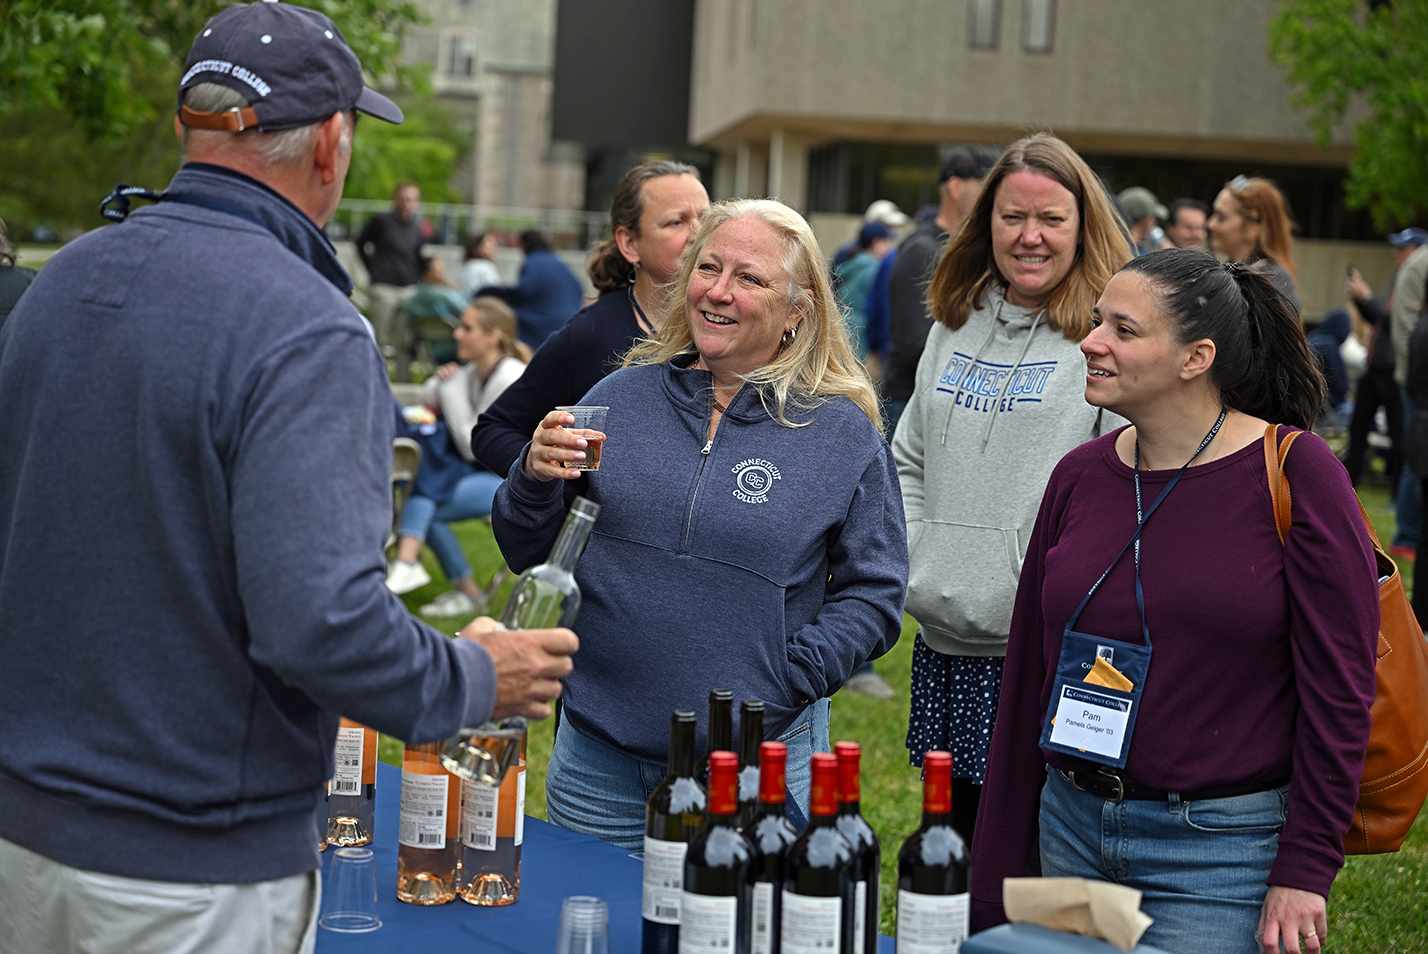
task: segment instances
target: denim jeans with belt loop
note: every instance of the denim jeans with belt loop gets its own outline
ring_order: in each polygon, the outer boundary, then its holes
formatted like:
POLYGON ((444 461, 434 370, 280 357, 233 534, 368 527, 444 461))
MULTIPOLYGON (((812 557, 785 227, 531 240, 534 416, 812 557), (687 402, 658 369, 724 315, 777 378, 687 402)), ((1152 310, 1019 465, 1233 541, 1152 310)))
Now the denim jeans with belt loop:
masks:
POLYGON ((1041 795, 1039 846, 1044 877, 1078 877, 1127 885, 1143 892, 1141 910, 1155 920, 1140 942, 1176 954, 1254 954, 1260 949, 1255 937, 1267 886, 1265 882, 1276 856, 1278 835, 1285 821, 1287 786, 1228 798, 1184 801, 1173 791, 1167 800, 1127 800, 1117 803, 1078 789, 1053 768, 1041 795))

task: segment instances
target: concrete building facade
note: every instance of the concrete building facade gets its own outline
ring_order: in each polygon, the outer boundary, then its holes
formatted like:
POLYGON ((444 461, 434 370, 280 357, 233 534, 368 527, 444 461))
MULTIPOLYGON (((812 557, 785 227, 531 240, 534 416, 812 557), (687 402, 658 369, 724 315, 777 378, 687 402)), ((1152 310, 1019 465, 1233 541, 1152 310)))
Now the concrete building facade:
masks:
POLYGON ((430 67, 434 89, 440 101, 472 135, 472 149, 453 184, 473 206, 484 207, 573 210, 583 207, 585 173, 581 149, 569 143, 553 143, 549 137, 556 0, 414 0, 431 22, 410 28, 402 55, 403 65, 430 67))

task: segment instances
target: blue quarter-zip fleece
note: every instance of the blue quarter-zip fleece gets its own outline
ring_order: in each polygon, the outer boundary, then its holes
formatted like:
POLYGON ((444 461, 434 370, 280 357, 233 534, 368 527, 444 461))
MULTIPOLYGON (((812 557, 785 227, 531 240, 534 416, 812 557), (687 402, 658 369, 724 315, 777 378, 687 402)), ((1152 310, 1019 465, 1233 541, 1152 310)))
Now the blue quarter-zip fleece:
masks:
POLYGON ((165 881, 244 883, 284 877, 317 867, 314 815, 332 771, 337 712, 408 740, 435 740, 490 714, 495 668, 480 645, 445 636, 414 621, 383 584, 382 545, 390 524, 391 395, 371 333, 345 296, 350 285, 324 235, 297 208, 256 180, 217 167, 189 165, 169 188, 217 203, 215 208, 167 200, 69 244, 46 265, 0 335, 0 836, 67 865, 124 876, 165 881))
MULTIPOLYGON (((753 387, 745 385, 730 404, 711 443, 706 439, 712 404, 709 373, 668 364, 621 370, 594 386, 583 402, 610 406, 600 470, 590 474, 589 497, 603 506, 576 574, 584 600, 575 628, 582 642, 573 673, 565 680, 565 714, 580 731, 632 757, 662 764, 667 754, 669 712, 679 707, 703 712, 710 688, 731 688, 738 699, 757 698, 767 703, 766 736, 775 739, 808 703, 835 692, 863 660, 884 654, 898 639, 908 567, 905 526, 896 471, 888 445, 852 401, 839 397, 788 416, 809 426, 786 428, 771 418, 753 387)), ((513 569, 544 560, 564 519, 561 481, 542 483, 524 475, 522 453, 497 496, 492 526, 513 569)))

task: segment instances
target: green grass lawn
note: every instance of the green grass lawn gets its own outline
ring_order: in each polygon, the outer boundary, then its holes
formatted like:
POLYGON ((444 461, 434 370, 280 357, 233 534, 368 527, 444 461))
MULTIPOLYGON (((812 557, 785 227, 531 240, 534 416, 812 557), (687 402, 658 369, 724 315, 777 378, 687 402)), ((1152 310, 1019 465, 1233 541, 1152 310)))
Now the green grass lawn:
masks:
MULTIPOLYGON (((894 934, 896 855, 904 839, 920 824, 920 771, 908 765, 904 744, 907 722, 911 659, 915 623, 908 617, 899 644, 875 665, 899 694, 890 701, 843 693, 833 698, 831 738, 857 740, 863 748, 863 811, 882 842, 882 932, 894 934)), ((1402 850, 1396 854, 1350 857, 1334 885, 1329 907, 1329 940, 1325 950, 1365 954, 1407 954, 1428 951, 1428 885, 1428 821, 1421 815, 1402 850)), ((527 813, 545 819, 544 773, 551 749, 551 725, 547 722, 532 725, 528 753, 527 813)), ((487 526, 472 520, 455 528, 477 573, 478 584, 488 581, 501 560, 487 526)), ((1368 481, 1359 494, 1386 545, 1394 527, 1387 486, 1368 481)), ((404 598, 413 610, 442 592, 446 584, 437 582, 404 598)), ((379 757, 392 764, 400 764, 401 743, 383 736, 379 757)), ((467 619, 433 621, 442 630, 454 633, 467 619)), ((507 580, 493 601, 493 611, 501 609, 512 582, 507 580)), ((435 580, 441 576, 428 552, 423 557, 435 580)), ((1400 562, 1410 585, 1412 563, 1400 562)))

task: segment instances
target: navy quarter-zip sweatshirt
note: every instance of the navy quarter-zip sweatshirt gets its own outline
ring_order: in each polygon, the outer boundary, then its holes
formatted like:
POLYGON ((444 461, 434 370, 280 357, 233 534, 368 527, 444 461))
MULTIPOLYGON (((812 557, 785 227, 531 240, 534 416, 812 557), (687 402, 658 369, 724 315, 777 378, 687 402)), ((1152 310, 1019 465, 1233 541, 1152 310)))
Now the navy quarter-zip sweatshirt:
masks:
POLYGON ((390 525, 391 398, 380 353, 347 296, 352 286, 323 233, 297 208, 256 180, 216 166, 189 164, 177 174, 164 201, 67 245, 47 264, 0 333, 0 837, 67 865, 161 882, 251 883, 316 869, 315 815, 332 768, 338 713, 405 739, 432 741, 487 718, 493 704, 495 671, 488 653, 473 641, 451 640, 414 620, 384 585, 382 546, 390 525))
MULTIPOLYGON (((589 497, 603 507, 575 575, 583 593, 575 671, 565 680, 565 714, 581 732, 634 758, 663 764, 667 753, 669 711, 680 708, 704 709, 710 688, 718 686, 766 703, 765 737, 775 740, 809 703, 835 692, 862 661, 884 654, 899 638, 908 567, 902 500, 891 450, 864 413, 843 396, 788 414, 800 427, 783 426, 771 417, 753 386, 743 386, 727 409, 711 442, 707 437, 712 395, 709 372, 678 367, 675 362, 617 371, 596 385, 582 402, 609 406, 600 470, 589 474, 589 497)), ((539 482, 524 475, 522 452, 497 495, 492 526, 513 569, 545 559, 565 517, 561 481, 539 482)))

